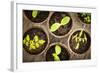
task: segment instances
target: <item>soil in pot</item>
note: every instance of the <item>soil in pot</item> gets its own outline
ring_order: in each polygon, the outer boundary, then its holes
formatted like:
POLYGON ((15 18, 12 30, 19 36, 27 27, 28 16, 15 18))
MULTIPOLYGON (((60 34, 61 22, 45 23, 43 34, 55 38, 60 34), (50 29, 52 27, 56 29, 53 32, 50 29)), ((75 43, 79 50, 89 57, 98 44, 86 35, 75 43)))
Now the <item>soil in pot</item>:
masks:
POLYGON ((24 10, 24 12, 28 19, 29 19, 33 22, 38 23, 42 22, 48 17, 49 13, 49 11, 44 11, 32 10, 24 10))
POLYGON ((75 32, 71 35, 69 42, 69 45, 73 52, 74 51, 76 53, 80 54, 84 53, 90 48, 91 40, 90 35, 86 32, 83 30, 79 30, 75 32))
POLYGON ((87 24, 91 24, 91 13, 78 13, 78 17, 79 17, 81 21, 87 24))
POLYGON ((25 50, 26 51, 30 54, 34 54, 35 55, 40 53, 46 48, 48 40, 47 37, 46 33, 41 29, 39 28, 32 28, 30 29, 24 33, 23 38, 23 47, 25 50))
POLYGON ((49 28, 52 33, 58 36, 62 36, 68 33, 70 30, 72 26, 72 20, 69 14, 65 12, 56 12, 54 13, 53 13, 49 21, 49 28))
POLYGON ((65 49, 66 48, 60 45, 57 44, 52 46, 47 50, 46 57, 46 61, 63 61, 61 60, 65 61, 63 60, 69 60, 69 54, 67 50, 65 49))

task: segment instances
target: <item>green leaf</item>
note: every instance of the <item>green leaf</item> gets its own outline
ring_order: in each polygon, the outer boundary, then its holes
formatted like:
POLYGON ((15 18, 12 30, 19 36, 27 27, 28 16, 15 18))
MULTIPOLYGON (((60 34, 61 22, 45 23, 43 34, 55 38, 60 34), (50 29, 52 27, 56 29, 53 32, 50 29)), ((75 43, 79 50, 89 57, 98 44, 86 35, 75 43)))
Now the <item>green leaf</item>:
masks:
POLYGON ((56 45, 55 48, 55 52, 58 56, 61 52, 61 47, 58 45, 56 45))
POLYGON ((39 44, 41 44, 41 45, 45 43, 45 40, 39 40, 39 44))
POLYGON ((28 46, 29 46, 29 42, 26 42, 25 45, 28 46))
POLYGON ((26 42, 25 38, 23 41, 23 44, 27 43, 26 42))
POLYGON ((68 24, 70 20, 70 17, 68 16, 67 16, 63 17, 63 19, 61 20, 61 24, 64 25, 68 24))
POLYGON ((37 43, 35 43, 36 48, 39 48, 40 45, 37 43))
POLYGON ((81 30, 79 34, 80 39, 83 33, 83 30, 81 30))
POLYGON ((37 10, 33 10, 32 13, 32 17, 35 18, 37 17, 38 11, 37 10))
POLYGON ((29 50, 34 49, 36 49, 36 47, 32 44, 30 44, 30 46, 29 50))
POLYGON ((39 38, 36 34, 34 37, 34 41, 37 42, 38 42, 39 38))
POLYGON ((28 41, 29 43, 30 38, 28 34, 26 37, 26 41, 28 41))
POLYGON ((53 55, 55 61, 60 61, 59 55, 58 57, 57 54, 53 53, 52 55, 53 55))
POLYGON ((86 42, 87 44, 87 38, 85 33, 84 35, 84 39, 86 42))
POLYGON ((35 45, 34 41, 32 40, 30 40, 30 44, 35 45))
POLYGON ((75 50, 79 49, 80 44, 79 41, 76 45, 75 49, 77 49, 75 50))
POLYGON ((51 32, 55 32, 61 25, 59 23, 55 23, 51 25, 51 29, 50 30, 51 32))

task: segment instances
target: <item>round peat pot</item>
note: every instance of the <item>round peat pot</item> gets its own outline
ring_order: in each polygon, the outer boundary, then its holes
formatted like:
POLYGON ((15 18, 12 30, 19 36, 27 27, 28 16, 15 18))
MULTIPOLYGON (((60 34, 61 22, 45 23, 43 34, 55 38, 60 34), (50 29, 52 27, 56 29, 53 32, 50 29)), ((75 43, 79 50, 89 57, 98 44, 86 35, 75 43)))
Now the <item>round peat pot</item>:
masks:
POLYGON ((35 55, 40 54, 46 47, 47 49, 48 41, 49 41, 48 36, 46 33, 47 32, 43 32, 45 31, 40 28, 35 27, 33 28, 32 28, 26 31, 23 36, 23 47, 25 50, 26 51, 30 54, 35 55))
POLYGON ((44 11, 32 10, 24 10, 24 12, 28 19, 32 21, 33 22, 38 23, 42 22, 47 19, 48 15, 49 17, 49 12, 48 11, 44 11))
POLYGON ((91 13, 77 13, 77 14, 79 18, 82 22, 87 24, 91 24, 91 13))
POLYGON ((49 28, 52 35, 54 35, 54 36, 59 38, 62 37, 66 36, 70 30, 72 26, 72 18, 71 17, 68 13, 64 12, 54 12, 51 16, 49 20, 49 28))
POLYGON ((70 35, 68 42, 68 44, 72 51, 78 54, 82 54, 86 52, 90 47, 91 43, 91 39, 89 33, 82 29, 78 30, 77 30, 70 35))
POLYGON ((51 44, 46 53, 46 61, 60 61, 69 60, 70 56, 70 55, 66 49, 67 49, 65 45, 56 43, 52 44, 51 44))

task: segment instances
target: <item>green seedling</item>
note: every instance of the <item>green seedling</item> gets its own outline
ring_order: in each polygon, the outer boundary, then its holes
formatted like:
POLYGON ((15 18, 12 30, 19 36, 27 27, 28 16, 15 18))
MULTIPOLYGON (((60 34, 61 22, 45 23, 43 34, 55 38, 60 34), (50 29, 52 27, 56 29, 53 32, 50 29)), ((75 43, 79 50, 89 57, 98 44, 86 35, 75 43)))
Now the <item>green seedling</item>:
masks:
POLYGON ((28 34, 24 39, 23 41, 23 45, 24 43, 27 47, 29 44, 30 38, 28 34))
POLYGON ((51 25, 50 31, 53 32, 54 32, 60 28, 60 27, 68 24, 70 20, 70 17, 68 16, 64 16, 66 17, 63 17, 60 23, 55 23, 51 25))
POLYGON ((40 38, 36 35, 33 37, 33 41, 32 39, 31 41, 29 35, 28 35, 24 38, 23 43, 24 44, 28 47, 29 47, 29 50, 36 49, 43 45, 45 42, 45 40, 38 39, 40 38))
POLYGON ((61 53, 61 47, 58 45, 56 45, 55 48, 55 53, 52 54, 52 56, 53 56, 55 61, 60 61, 60 59, 58 55, 61 53))
POLYGON ((76 45, 75 49, 79 49, 81 41, 83 43, 87 43, 87 38, 85 32, 84 34, 82 29, 78 35, 78 33, 72 37, 72 40, 75 40, 76 44, 76 45), (82 37, 83 34, 84 37, 82 37))
POLYGON ((37 10, 33 10, 32 13, 32 17, 35 18, 37 17, 38 13, 38 11, 37 10))
POLYGON ((91 14, 89 13, 80 13, 81 17, 82 17, 84 22, 89 23, 91 23, 91 14))

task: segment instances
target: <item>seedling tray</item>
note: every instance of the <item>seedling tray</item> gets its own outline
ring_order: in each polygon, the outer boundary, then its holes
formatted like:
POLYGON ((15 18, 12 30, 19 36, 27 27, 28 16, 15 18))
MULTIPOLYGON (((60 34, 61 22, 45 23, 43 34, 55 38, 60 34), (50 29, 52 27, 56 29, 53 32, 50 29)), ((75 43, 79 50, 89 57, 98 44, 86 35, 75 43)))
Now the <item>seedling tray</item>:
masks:
MULTIPOLYGON (((25 33, 29 30, 33 28, 34 31, 34 28, 41 29, 43 31, 44 31, 45 34, 47 38, 46 39, 45 48, 41 49, 43 50, 39 52, 34 54, 35 53, 31 54, 24 49, 26 49, 23 45, 23 62, 40 62, 47 61, 47 56, 49 49, 53 46, 51 45, 55 45, 57 44, 62 46, 63 48, 64 46, 64 50, 68 51, 66 52, 64 52, 68 55, 64 57, 68 59, 62 59, 61 61, 77 60, 82 60, 91 59, 91 24, 87 24, 85 23, 79 18, 78 13, 72 12, 57 12, 60 14, 63 13, 65 13, 69 15, 71 19, 69 28, 67 32, 68 33, 66 33, 63 35, 58 35, 54 33, 53 34, 50 30, 50 23, 51 17, 52 17, 54 13, 58 13, 55 11, 47 11, 47 13, 44 12, 46 11, 42 11, 43 17, 42 17, 40 17, 45 19, 42 21, 38 21, 40 22, 36 21, 34 22, 32 18, 28 17, 29 16, 32 14, 32 9, 30 14, 30 12, 25 12, 28 11, 30 10, 23 10, 23 38, 24 40, 25 33), (80 47, 80 50, 83 52, 76 52, 79 50, 73 50, 70 46, 70 42, 71 36, 72 36, 74 32, 78 31, 82 31, 81 30, 87 33, 89 37, 90 38, 86 38, 90 40, 86 41, 90 43, 85 45, 89 45, 88 47, 84 47, 82 48, 87 50, 83 51, 85 50, 82 51, 80 47), (46 15, 46 18, 44 18, 45 17, 46 15)), ((63 27, 60 31, 56 31, 59 32, 63 32, 64 28, 63 27)), ((55 61, 53 60, 49 59, 51 60, 49 61, 55 61)), ((66 28, 65 28, 66 30, 68 29, 66 28)), ((42 34, 41 36, 43 36, 42 34)))

